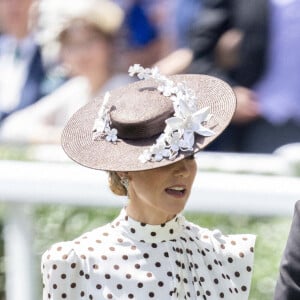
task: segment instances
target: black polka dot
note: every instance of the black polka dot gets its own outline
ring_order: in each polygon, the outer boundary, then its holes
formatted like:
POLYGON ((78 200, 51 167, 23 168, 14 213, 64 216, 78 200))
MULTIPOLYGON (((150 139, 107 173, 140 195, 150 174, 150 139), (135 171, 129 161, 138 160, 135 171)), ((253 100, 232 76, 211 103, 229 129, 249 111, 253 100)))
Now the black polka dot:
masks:
POLYGON ((240 277, 240 273, 237 271, 234 273, 235 277, 240 277))
POLYGON ((159 287, 161 287, 165 284, 161 281, 159 281, 158 284, 159 287))

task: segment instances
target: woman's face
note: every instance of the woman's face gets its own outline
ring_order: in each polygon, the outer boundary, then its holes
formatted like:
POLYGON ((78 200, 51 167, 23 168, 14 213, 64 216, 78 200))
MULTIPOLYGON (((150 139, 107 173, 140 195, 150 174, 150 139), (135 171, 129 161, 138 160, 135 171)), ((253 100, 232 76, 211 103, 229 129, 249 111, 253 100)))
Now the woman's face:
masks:
POLYGON ((105 70, 110 62, 111 45, 102 34, 91 27, 83 25, 81 26, 74 25, 74 28, 69 28, 62 41, 62 48, 61 53, 63 62, 69 67, 72 76, 85 76, 89 78, 100 71, 105 70))
POLYGON ((143 171, 128 172, 129 184, 129 195, 130 201, 127 210, 129 216, 139 221, 151 224, 160 224, 169 220, 181 211, 183 210, 191 191, 192 186, 196 173, 197 166, 194 158, 192 157, 167 166, 155 169, 143 171))

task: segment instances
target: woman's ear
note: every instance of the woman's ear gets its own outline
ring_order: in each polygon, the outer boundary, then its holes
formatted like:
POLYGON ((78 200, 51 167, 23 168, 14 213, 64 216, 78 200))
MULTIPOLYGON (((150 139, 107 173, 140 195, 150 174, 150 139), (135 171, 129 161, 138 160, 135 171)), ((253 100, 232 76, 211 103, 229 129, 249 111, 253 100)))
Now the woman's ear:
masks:
POLYGON ((129 172, 116 171, 118 172, 115 173, 121 178, 119 179, 124 178, 128 178, 129 180, 129 172))

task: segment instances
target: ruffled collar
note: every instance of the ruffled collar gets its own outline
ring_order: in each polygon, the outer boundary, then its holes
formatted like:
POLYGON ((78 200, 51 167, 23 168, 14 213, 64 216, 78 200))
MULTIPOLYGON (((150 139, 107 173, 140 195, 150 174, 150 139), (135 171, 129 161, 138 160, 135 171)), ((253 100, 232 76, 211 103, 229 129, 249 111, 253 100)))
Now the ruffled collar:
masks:
POLYGON ((158 225, 152 225, 140 222, 133 219, 127 215, 125 208, 121 210, 120 214, 111 224, 112 227, 120 229, 122 232, 131 238, 138 241, 148 243, 154 243, 167 241, 171 240, 175 240, 182 232, 184 228, 185 218, 180 214, 176 216, 168 222, 158 225))

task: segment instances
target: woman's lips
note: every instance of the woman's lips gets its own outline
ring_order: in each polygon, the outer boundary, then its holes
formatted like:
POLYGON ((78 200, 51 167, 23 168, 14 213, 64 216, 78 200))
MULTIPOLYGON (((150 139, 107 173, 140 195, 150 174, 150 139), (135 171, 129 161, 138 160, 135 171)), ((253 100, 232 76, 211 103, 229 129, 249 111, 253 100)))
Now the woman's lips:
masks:
POLYGON ((185 196, 186 192, 186 188, 182 186, 173 186, 171 187, 165 189, 165 190, 167 194, 172 196, 175 197, 180 198, 185 196))

